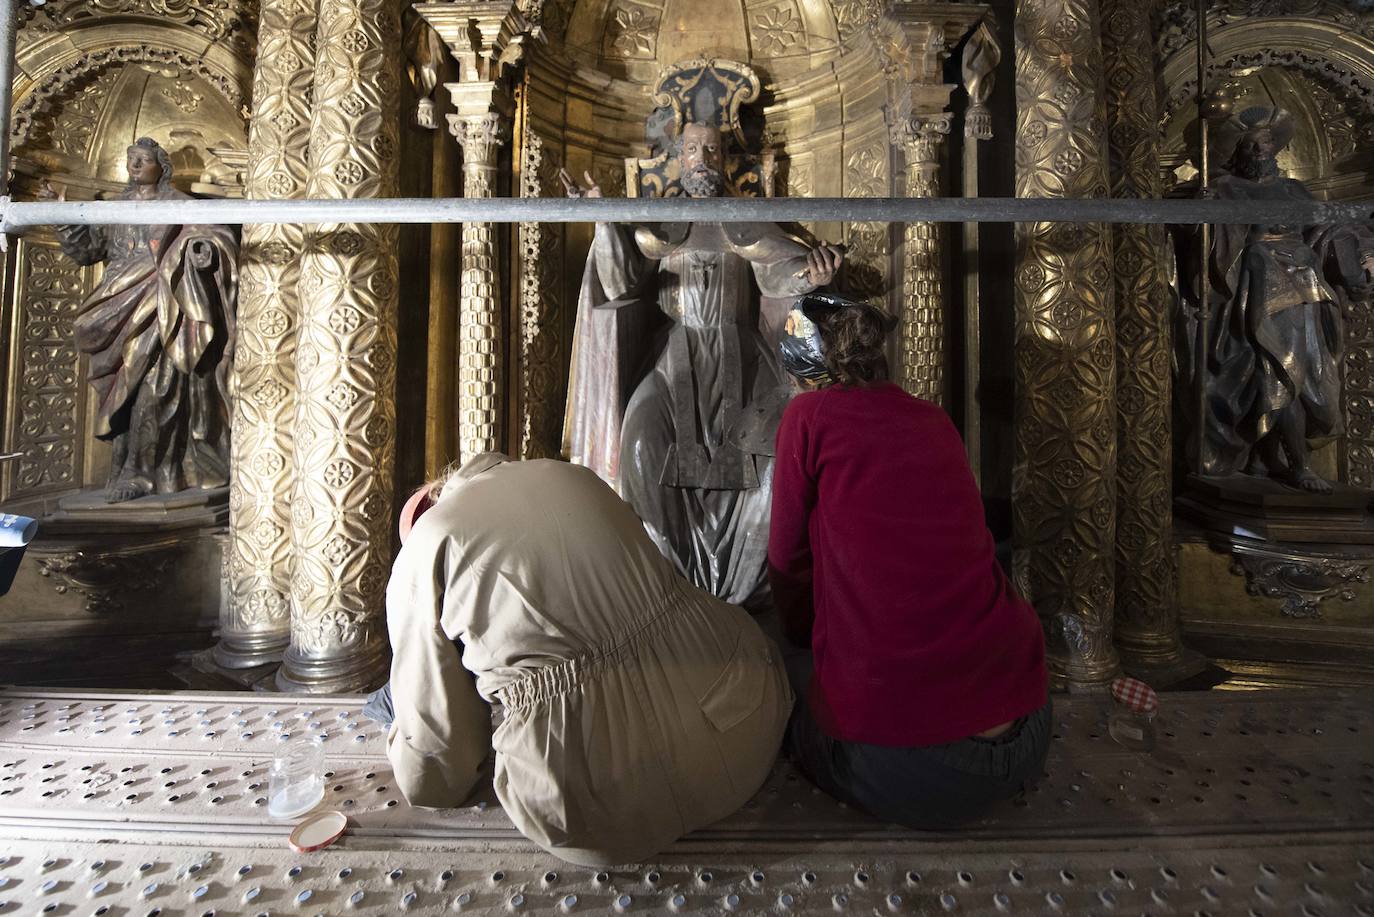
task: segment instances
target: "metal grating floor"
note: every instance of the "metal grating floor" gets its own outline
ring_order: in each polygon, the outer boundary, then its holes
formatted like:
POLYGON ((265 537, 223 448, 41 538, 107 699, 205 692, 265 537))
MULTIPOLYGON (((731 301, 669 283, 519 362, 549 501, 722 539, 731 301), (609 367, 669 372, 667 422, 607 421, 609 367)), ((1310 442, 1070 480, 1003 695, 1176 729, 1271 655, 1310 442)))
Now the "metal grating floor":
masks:
POLYGON ((379 728, 359 715, 360 698, 231 694, 105 695, 13 690, 0 692, 0 915, 12 914, 359 913, 448 910, 550 913, 570 911, 705 912, 1316 914, 1374 913, 1374 693, 1164 694, 1159 748, 1148 756, 1125 750, 1106 736, 1106 701, 1092 697, 1059 698, 1048 777, 1026 797, 954 836, 886 826, 828 799, 782 761, 756 798, 731 818, 682 840, 655 861, 598 873, 552 859, 518 836, 489 792, 461 810, 411 809, 393 787, 379 728), (323 736, 331 772, 325 803, 349 815, 350 831, 339 844, 318 853, 295 855, 284 844, 290 826, 266 816, 267 768, 278 742, 304 731, 323 736))

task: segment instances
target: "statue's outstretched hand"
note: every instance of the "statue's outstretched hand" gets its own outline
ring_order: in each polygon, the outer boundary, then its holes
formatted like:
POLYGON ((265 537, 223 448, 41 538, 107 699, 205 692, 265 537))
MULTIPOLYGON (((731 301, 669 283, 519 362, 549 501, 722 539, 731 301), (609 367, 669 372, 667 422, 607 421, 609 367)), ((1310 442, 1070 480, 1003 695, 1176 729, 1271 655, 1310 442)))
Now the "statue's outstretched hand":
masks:
POLYGON ((51 183, 45 180, 40 186, 36 194, 36 198, 40 201, 51 202, 56 201, 58 202, 65 201, 65 187, 59 191, 52 186, 51 183))
POLYGON ((586 189, 579 185, 565 169, 560 168, 559 177, 563 184, 567 193, 570 198, 602 198, 602 191, 589 172, 584 172, 584 179, 587 184, 586 189))
POLYGON ((812 249, 807 256, 807 268, 805 272, 806 280, 818 287, 824 286, 831 283, 843 260, 844 248, 824 243, 812 249))
POLYGON ((188 260, 192 267, 203 270, 213 267, 215 250, 213 245, 207 239, 194 239, 188 246, 188 260))

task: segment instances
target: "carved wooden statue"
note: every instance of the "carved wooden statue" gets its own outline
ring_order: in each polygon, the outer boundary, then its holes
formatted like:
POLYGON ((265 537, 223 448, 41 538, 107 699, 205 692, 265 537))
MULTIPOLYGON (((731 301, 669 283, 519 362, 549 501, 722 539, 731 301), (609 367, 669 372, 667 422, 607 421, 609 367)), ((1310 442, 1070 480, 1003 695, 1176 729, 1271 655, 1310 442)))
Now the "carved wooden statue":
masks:
MULTIPOLYGON (((695 583, 729 602, 756 603, 766 595, 765 569, 774 430, 788 394, 776 365, 777 334, 794 299, 831 281, 842 259, 839 249, 828 246, 809 248, 774 224, 597 224, 581 292, 564 444, 569 457, 596 470, 634 506, 660 549, 695 583)), ((683 190, 690 196, 718 196, 727 190, 722 133, 715 124, 688 123, 673 144, 683 190)), ((601 196, 596 185, 584 189, 562 174, 570 196, 601 196)))
MULTIPOLYGON (((1246 474, 1270 477, 1313 493, 1329 493, 1332 488, 1311 466, 1309 440, 1330 436, 1339 430, 1341 415, 1341 296, 1367 298, 1374 266, 1374 234, 1361 225, 1316 228, 1284 225, 1217 225, 1209 256, 1209 317, 1202 362, 1208 416, 1203 421, 1201 469, 1208 475, 1246 474)), ((1236 115, 1219 130, 1222 149, 1235 145, 1225 174, 1212 181, 1208 196, 1231 200, 1309 200, 1312 195, 1301 182, 1280 175, 1276 156, 1292 138, 1293 128, 1287 112, 1256 106, 1236 115)), ((1189 241, 1185 256, 1196 249, 1189 241)))
MULTIPOLYGON (((235 334, 234 313, 238 288, 236 238, 230 227, 209 225, 99 226, 57 226, 64 253, 83 265, 105 262, 104 275, 75 320, 76 345, 89 359, 89 377, 96 394, 96 436, 113 442, 112 463, 106 494, 108 502, 121 502, 147 495, 224 486, 228 481, 229 433, 228 384, 235 334)), ((175 200, 189 197, 171 187, 172 167, 168 154, 151 138, 141 138, 126 152, 130 182, 118 198, 126 200, 175 200)), ((50 187, 40 196, 57 198, 50 187)))

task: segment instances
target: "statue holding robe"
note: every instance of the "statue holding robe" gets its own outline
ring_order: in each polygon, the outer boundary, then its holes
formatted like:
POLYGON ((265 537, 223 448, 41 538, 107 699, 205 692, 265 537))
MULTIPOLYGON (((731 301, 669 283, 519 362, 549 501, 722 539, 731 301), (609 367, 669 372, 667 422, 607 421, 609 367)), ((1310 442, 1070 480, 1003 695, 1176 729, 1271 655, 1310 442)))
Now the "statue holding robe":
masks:
MULTIPOLYGON (((1346 297, 1367 297, 1374 260, 1374 235, 1364 226, 1216 225, 1208 261, 1209 328, 1201 361, 1208 416, 1202 419, 1202 469, 1206 475, 1222 476, 1240 473, 1272 478, 1312 493, 1330 493, 1333 487, 1311 467, 1309 442, 1338 434, 1342 416, 1341 393, 1342 305, 1346 297)), ((1291 120, 1281 110, 1255 107, 1238 114, 1224 128, 1235 141, 1227 173, 1213 180, 1207 196, 1225 200, 1311 200, 1311 194, 1301 182, 1281 176, 1275 157, 1292 138, 1291 120)), ((1185 241, 1185 254, 1196 246, 1185 241)))
MULTIPOLYGON (((565 451, 571 460, 591 467, 635 508, 658 547, 693 582, 725 601, 755 606, 766 599, 766 556, 776 422, 791 393, 776 364, 777 343, 786 314, 795 298, 830 282, 842 259, 840 250, 826 245, 810 248, 774 224, 597 224, 581 290, 565 434, 565 451)), ((688 123, 676 145, 684 188, 690 196, 718 196, 724 188, 720 130, 708 125, 688 123)), ((563 174, 570 195, 600 196, 595 185, 584 191, 563 174)))
MULTIPOLYGON (((89 358, 89 378, 96 395, 96 436, 112 442, 112 463, 106 491, 107 502, 121 502, 152 494, 168 494, 192 488, 217 488, 228 484, 229 434, 228 382, 234 348, 238 245, 231 227, 211 225, 96 226, 57 226, 63 252, 83 266, 104 262, 104 275, 75 320, 76 347, 89 358)), ((141 138, 128 148, 129 183, 119 200, 177 200, 190 198, 171 186, 172 166, 168 154, 151 138, 141 138)), ((49 187, 40 197, 58 197, 49 187)))

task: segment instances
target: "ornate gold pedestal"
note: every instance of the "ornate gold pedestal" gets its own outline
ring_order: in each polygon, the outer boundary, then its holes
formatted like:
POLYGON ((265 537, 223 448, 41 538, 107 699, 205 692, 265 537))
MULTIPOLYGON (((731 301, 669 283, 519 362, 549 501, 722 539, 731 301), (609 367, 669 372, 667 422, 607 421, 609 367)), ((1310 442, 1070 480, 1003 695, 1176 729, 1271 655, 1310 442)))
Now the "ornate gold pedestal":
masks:
POLYGON ((1374 517, 1368 510, 1371 493, 1341 486, 1330 496, 1309 495, 1266 480, 1238 476, 1227 479, 1193 479, 1179 501, 1176 537, 1179 546, 1182 623, 1189 644, 1222 659, 1243 659, 1276 666, 1285 663, 1315 663, 1332 670, 1354 667, 1374 678, 1374 589, 1369 584, 1374 561, 1374 517))
POLYGON ((227 518, 227 490, 222 488, 214 491, 192 491, 161 497, 154 496, 114 505, 105 503, 101 491, 85 491, 62 499, 57 510, 41 519, 39 533, 25 555, 11 590, 0 603, 0 641, 137 635, 182 634, 200 629, 208 636, 216 620, 220 602, 220 575, 227 518))

